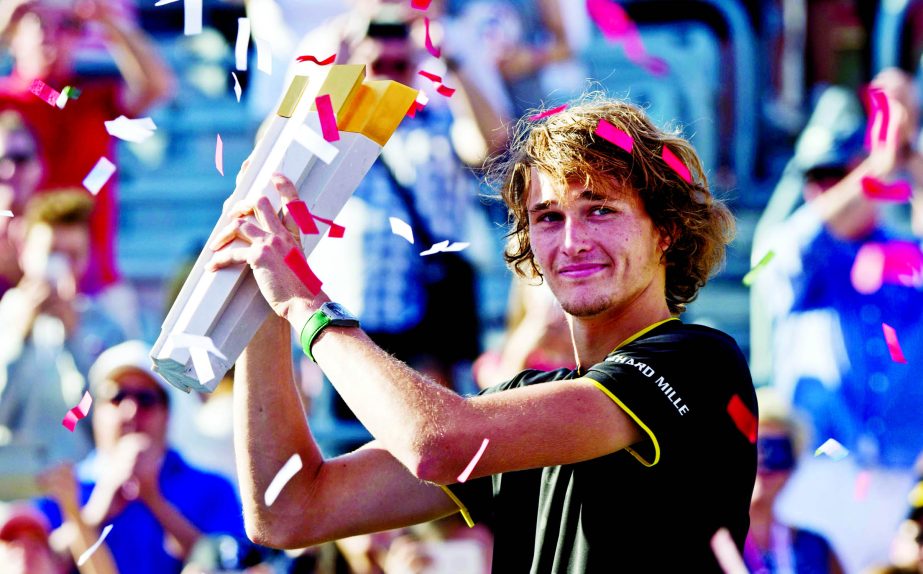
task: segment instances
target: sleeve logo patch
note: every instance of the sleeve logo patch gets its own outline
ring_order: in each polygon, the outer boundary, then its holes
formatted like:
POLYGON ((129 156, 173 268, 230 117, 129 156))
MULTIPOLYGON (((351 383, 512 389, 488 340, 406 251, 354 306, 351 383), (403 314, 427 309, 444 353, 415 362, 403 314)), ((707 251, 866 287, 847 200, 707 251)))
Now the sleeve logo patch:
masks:
MULTIPOLYGON (((673 405, 681 416, 689 412, 689 407, 673 387, 667 382, 663 376, 659 376, 654 383, 663 393, 673 405)), ((630 357, 626 355, 613 355, 606 358, 606 362, 635 366, 646 378, 653 378, 656 373, 654 369, 645 363, 639 361, 635 361, 630 357)))

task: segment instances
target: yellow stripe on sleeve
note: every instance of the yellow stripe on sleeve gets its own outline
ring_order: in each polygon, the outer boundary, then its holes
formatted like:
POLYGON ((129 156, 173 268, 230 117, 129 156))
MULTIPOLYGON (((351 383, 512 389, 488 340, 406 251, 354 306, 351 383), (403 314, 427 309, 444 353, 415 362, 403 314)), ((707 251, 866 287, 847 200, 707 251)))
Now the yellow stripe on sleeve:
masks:
POLYGON ((475 524, 467 508, 453 492, 445 485, 439 485, 440 487, 447 495, 458 507, 465 521, 469 528, 473 528, 475 524))
POLYGON ((654 447, 654 460, 650 462, 644 459, 640 454, 630 447, 625 448, 630 453, 640 462, 647 467, 651 467, 657 464, 660 458, 660 451, 659 442, 650 428, 641 421, 639 417, 607 388, 599 382, 589 377, 583 377, 583 380, 589 381, 604 393, 635 421, 643 431, 647 433, 651 439, 654 447))

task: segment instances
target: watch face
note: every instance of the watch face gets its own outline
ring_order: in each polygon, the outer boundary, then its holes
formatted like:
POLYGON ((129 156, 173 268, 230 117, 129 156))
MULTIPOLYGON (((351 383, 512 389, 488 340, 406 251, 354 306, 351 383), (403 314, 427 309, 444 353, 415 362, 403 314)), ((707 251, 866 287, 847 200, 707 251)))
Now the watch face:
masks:
POLYGON ((347 309, 341 304, 334 302, 326 302, 321 308, 325 314, 329 317, 332 325, 347 326, 359 325, 358 319, 347 309))

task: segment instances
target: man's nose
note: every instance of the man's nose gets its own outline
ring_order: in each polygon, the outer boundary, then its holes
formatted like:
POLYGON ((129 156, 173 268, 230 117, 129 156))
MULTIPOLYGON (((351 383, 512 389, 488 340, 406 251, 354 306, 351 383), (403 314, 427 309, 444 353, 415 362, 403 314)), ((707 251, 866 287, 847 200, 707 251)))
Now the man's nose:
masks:
POLYGON ((591 236, 591 232, 585 222, 578 218, 574 217, 566 217, 564 227, 564 248, 567 253, 574 253, 584 251, 588 249, 591 236))
POLYGON ((137 415, 139 408, 135 399, 131 397, 127 397, 122 400, 118 406, 119 417, 123 420, 131 420, 137 415))

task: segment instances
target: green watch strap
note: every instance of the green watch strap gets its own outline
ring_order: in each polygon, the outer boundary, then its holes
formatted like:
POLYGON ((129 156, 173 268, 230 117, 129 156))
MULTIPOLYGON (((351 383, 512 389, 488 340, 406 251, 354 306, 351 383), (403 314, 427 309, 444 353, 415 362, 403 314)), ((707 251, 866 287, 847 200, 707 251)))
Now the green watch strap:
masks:
POLYGON ((316 310, 305 324, 300 333, 300 340, 303 352, 311 361, 317 363, 311 352, 311 347, 317 335, 326 327, 330 324, 331 320, 322 310, 316 310))

